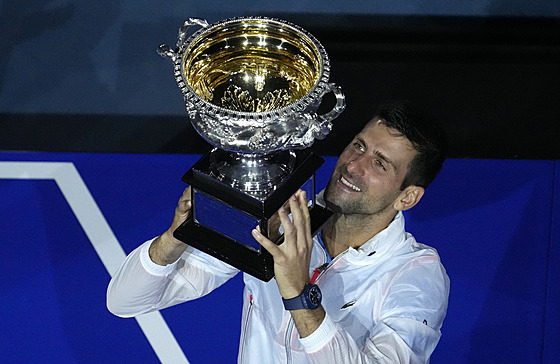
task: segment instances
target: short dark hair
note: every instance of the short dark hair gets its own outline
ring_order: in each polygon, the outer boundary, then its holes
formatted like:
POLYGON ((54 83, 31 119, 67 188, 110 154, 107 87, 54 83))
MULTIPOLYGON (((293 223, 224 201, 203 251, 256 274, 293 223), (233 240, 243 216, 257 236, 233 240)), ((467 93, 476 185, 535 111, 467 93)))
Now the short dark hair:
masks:
POLYGON ((411 162, 408 167, 408 171, 401 186, 401 191, 410 185, 414 185, 426 188, 433 181, 441 169, 445 160, 447 152, 447 139, 444 131, 441 125, 434 116, 424 110, 411 102, 406 100, 393 100, 380 103, 375 110, 374 116, 380 118, 382 124, 397 131, 411 142, 413 146, 418 153, 411 162))

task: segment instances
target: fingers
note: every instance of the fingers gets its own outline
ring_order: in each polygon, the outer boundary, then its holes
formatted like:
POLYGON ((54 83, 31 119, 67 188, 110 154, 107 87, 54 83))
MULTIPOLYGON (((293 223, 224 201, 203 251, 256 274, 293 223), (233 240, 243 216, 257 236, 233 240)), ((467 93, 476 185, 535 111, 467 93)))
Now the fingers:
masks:
POLYGON ((170 230, 174 231, 178 227, 188 218, 191 212, 192 207, 191 194, 191 188, 189 185, 184 191, 181 197, 178 202, 170 229, 170 230))
POLYGON ((312 245, 309 210, 307 206, 307 199, 304 191, 298 191, 281 207, 271 220, 276 225, 282 225, 284 236, 284 244, 292 245, 296 247, 296 249, 309 249, 310 245, 312 245), (290 214, 293 216, 290 218, 290 214))
POLYGON ((310 219, 309 210, 307 206, 307 199, 305 191, 299 190, 290 200, 290 208, 293 220, 293 223, 290 224, 295 232, 295 236, 294 236, 297 246, 301 249, 308 248, 311 241, 310 226, 310 219))
POLYGON ((298 295, 301 291, 305 283, 309 281, 309 270, 313 241, 310 232, 310 221, 306 195, 304 191, 299 191, 289 199, 287 203, 278 210, 278 217, 283 227, 284 233, 284 242, 278 246, 260 233, 258 229, 253 229, 252 233, 257 242, 272 255, 274 262, 274 271, 276 282, 282 297, 293 297, 298 295), (292 216, 290 220, 290 212, 292 216))
POLYGON ((279 250, 278 246, 263 235, 261 234, 260 229, 258 226, 256 228, 252 230, 252 234, 255 239, 262 246, 270 253, 273 257, 278 255, 279 251, 279 250))
POLYGON ((191 208, 192 207, 191 194, 191 186, 188 186, 184 191, 180 199, 179 200, 177 207, 177 213, 181 215, 185 215, 191 208))

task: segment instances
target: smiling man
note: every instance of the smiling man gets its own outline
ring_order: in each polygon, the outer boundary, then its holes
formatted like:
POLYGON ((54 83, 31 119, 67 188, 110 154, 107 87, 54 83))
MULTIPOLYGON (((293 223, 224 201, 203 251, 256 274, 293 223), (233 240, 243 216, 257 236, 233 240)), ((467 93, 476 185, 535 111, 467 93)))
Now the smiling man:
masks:
MULTIPOLYGON (((446 313, 449 290, 449 280, 435 250, 417 242, 405 229, 403 211, 416 205, 441 168, 445 157, 445 138, 439 124, 407 102, 394 101, 380 105, 373 117, 341 154, 327 187, 319 197, 334 214, 317 236, 311 237, 307 199, 303 191, 298 191, 278 213, 285 233, 284 243, 277 246, 254 229, 253 236, 274 258, 275 281, 264 282, 245 274, 243 325, 238 363, 427 363, 441 336, 440 330, 446 313)), ((171 232, 190 214, 190 194, 188 188, 178 204, 172 226, 161 236, 146 243, 130 254, 108 288, 108 308, 119 316, 131 316, 166 307, 205 295, 239 272, 235 269, 174 239, 171 232)))

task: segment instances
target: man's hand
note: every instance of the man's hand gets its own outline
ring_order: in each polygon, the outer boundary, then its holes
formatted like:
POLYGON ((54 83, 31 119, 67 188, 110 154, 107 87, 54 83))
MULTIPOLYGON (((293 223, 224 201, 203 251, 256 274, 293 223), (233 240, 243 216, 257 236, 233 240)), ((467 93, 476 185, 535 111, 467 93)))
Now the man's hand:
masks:
MULTIPOLYGON (((293 223, 289 217, 285 206, 278 211, 279 217, 284 230, 284 242, 278 246, 266 238, 255 228, 252 233, 256 240, 273 256, 275 277, 281 296, 287 300, 300 295, 306 283, 310 281, 309 272, 313 241, 311 234, 310 216, 305 192, 300 190, 288 201, 293 223)), ((301 337, 306 337, 315 331, 323 321, 326 314, 322 306, 314 310, 292 310, 291 314, 301 337)))
POLYGON ((178 204, 175 210, 175 214, 173 219, 172 224, 168 231, 172 232, 178 228, 191 214, 192 204, 191 197, 192 199, 191 192, 191 186, 189 186, 184 190, 183 194, 179 200, 178 204))
POLYGON ((289 208, 293 219, 293 223, 290 219, 286 207, 282 207, 278 212, 279 218, 284 230, 284 242, 278 246, 262 235, 258 229, 254 229, 252 233, 256 240, 273 256, 275 277, 282 297, 286 299, 292 298, 298 296, 309 281, 309 270, 311 254, 313 243, 311 232, 309 211, 307 205, 307 201, 305 192, 300 190, 289 199, 289 208))
POLYGON ((157 264, 165 266, 176 261, 186 249, 187 245, 173 237, 173 232, 192 214, 191 187, 189 186, 184 191, 177 205, 172 223, 169 229, 153 241, 149 249, 149 254, 152 261, 157 264))

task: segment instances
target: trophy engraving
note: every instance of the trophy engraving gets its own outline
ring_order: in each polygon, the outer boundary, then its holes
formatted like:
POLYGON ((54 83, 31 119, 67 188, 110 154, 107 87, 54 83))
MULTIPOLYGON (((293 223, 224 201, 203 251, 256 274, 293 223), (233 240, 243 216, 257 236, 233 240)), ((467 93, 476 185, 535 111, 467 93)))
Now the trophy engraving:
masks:
POLYGON ((323 139, 331 130, 332 122, 345 109, 345 98, 339 86, 329 82, 330 64, 327 54, 322 45, 309 33, 298 26, 282 20, 260 17, 230 18, 213 24, 197 18, 189 18, 180 29, 175 50, 165 45, 159 46, 158 53, 173 61, 175 79, 183 95, 188 116, 194 128, 214 148, 204 156, 183 176, 183 180, 192 186, 193 215, 174 232, 175 237, 244 271, 266 281, 274 276, 272 258, 251 236, 250 231, 257 225, 268 238, 279 244, 283 241, 275 213, 288 198, 300 188, 307 191, 313 231, 317 231, 330 215, 329 211, 315 203, 315 187, 314 174, 324 160, 307 149, 317 139, 323 139), (336 100, 334 107, 325 114, 317 114, 322 97, 331 92, 336 100), (186 35, 193 26, 201 27, 191 35, 186 35))

